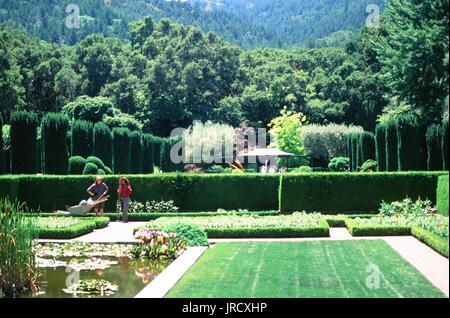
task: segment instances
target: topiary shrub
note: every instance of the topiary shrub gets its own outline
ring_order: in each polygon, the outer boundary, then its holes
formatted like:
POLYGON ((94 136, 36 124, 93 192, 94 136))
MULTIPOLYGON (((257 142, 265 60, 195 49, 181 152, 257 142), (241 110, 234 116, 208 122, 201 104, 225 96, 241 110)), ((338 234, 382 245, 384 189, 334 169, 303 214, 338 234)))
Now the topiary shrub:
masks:
POLYGON ((68 171, 68 162, 69 157, 66 140, 67 134, 69 127, 69 121, 66 115, 55 113, 47 113, 42 120, 42 158, 43 160, 42 165, 44 173, 48 174, 65 175, 68 171))
POLYGON ((86 163, 92 163, 96 165, 99 169, 105 170, 105 165, 103 161, 99 158, 94 156, 91 156, 86 159, 86 163))
POLYGON ((128 129, 122 128, 113 128, 113 143, 114 147, 113 164, 113 169, 116 174, 129 174, 131 165, 130 162, 130 148, 131 144, 129 136, 130 132, 128 129))
POLYGON ((113 172, 107 165, 106 167, 105 165, 104 170, 106 173, 106 174, 111 175, 113 174, 113 172))
POLYGON ((104 171, 106 170, 100 169, 99 168, 97 174, 103 176, 105 176, 107 173, 104 171))
POLYGON ((93 153, 95 157, 101 158, 105 165, 110 166, 112 165, 113 151, 113 140, 112 133, 110 129, 106 124, 102 123, 95 123, 93 130, 93 134, 94 142, 93 140, 94 149, 93 153))
POLYGON ((417 117, 413 115, 409 115, 400 117, 396 122, 397 137, 398 145, 398 169, 401 171, 415 171, 419 170, 420 164, 420 151, 419 128, 417 117))
POLYGON ((143 149, 142 138, 140 133, 136 131, 134 131, 130 133, 130 173, 133 174, 142 174, 143 158, 143 149))
POLYGON ((342 172, 349 171, 350 167, 349 165, 350 163, 350 159, 345 157, 338 157, 332 159, 329 164, 328 167, 331 171, 338 172, 342 172))
POLYGON ((10 120, 11 124, 10 128, 11 170, 11 174, 33 174, 37 172, 36 163, 37 165, 37 129, 38 121, 37 116, 35 113, 23 111, 12 112, 10 120))
POLYGON ((361 165, 368 160, 374 160, 375 158, 375 137, 373 133, 367 132, 362 132, 360 135, 361 158, 361 165))
POLYGON ((427 161, 428 171, 437 171, 442 170, 443 166, 442 154, 441 149, 441 130, 440 126, 436 124, 431 124, 428 129, 426 135, 427 143, 428 157, 427 161))
POLYGON ((83 157, 79 156, 74 156, 68 159, 68 171, 70 175, 82 175, 87 162, 83 157))
POLYGON ((72 137, 71 152, 72 156, 81 156, 85 158, 90 157, 93 153, 93 124, 87 121, 77 120, 72 123, 71 135, 72 137))
POLYGON ((154 171, 154 138, 152 135, 148 134, 144 134, 142 139, 143 143, 143 158, 142 173, 147 174, 153 173, 154 171))
POLYGON ((386 126, 381 124, 376 126, 376 131, 375 135, 376 143, 376 159, 378 163, 378 171, 386 171, 386 126))
POLYGON ((398 171, 398 148, 397 133, 395 121, 392 121, 387 124, 386 129, 386 171, 398 171))
POLYGON ((373 172, 377 171, 378 164, 377 161, 373 160, 369 159, 371 160, 368 160, 362 165, 361 170, 363 172, 373 172))
POLYGON ((178 223, 180 224, 175 224, 168 227, 162 230, 167 233, 176 233, 178 238, 179 238, 185 242, 187 246, 209 246, 207 235, 205 231, 197 226, 192 224, 178 223))
POLYGON ((83 171, 83 175, 97 175, 99 170, 98 166, 92 163, 87 163, 85 166, 83 171))

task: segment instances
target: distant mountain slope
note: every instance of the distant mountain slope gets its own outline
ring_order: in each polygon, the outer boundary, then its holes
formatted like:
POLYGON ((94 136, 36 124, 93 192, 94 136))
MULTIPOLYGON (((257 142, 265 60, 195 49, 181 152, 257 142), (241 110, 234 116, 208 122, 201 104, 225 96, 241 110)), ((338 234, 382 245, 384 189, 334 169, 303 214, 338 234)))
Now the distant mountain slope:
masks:
MULTIPOLYGON (((288 47, 304 45, 315 46, 317 40, 343 30, 347 32, 355 31, 361 27, 365 21, 367 4, 378 4, 383 10, 385 0, 171 0, 79 0, 75 2, 71 0, 0 0, 0 23, 15 27, 22 27, 33 35, 50 42, 74 44, 88 35, 94 33, 101 33, 107 36, 112 35, 127 39, 128 23, 149 14, 156 19, 167 18, 183 24, 196 26, 207 32, 212 30, 227 40, 245 48, 264 47, 288 47), (81 18, 81 29, 70 29, 65 26, 66 7, 73 2, 79 6, 81 18)), ((336 41, 344 37, 334 37, 332 41, 321 41, 319 45, 322 46, 327 43, 339 45, 336 41)))

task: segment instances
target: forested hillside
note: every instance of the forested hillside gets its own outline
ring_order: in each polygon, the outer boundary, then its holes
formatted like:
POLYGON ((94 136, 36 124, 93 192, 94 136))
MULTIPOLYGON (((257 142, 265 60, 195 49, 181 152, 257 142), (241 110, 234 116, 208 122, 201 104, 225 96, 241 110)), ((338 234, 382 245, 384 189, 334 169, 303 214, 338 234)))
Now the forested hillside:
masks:
POLYGON ((74 2, 67 0, 34 0, 30 1, 0 0, 0 22, 11 27, 22 27, 31 34, 47 41, 57 43, 75 44, 89 34, 100 33, 106 36, 117 36, 123 39, 129 39, 127 29, 130 22, 150 15, 156 20, 167 18, 179 23, 198 27, 205 32, 215 32, 226 40, 244 48, 265 47, 290 47, 302 45, 314 47, 333 46, 341 46, 362 27, 367 16, 366 10, 367 4, 376 4, 383 10, 385 0, 217 0, 191 0, 187 1, 147 0, 81 0, 76 2, 80 9, 81 27, 71 29, 64 27, 65 19, 70 14, 66 12, 66 6, 74 2), (332 39, 326 38, 331 35, 332 39))

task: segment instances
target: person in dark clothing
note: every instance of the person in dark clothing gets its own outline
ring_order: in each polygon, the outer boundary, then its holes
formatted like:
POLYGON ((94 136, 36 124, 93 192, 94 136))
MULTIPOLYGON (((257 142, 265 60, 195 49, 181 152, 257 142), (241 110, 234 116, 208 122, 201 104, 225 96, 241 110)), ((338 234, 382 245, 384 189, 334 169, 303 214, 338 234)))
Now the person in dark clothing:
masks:
MULTIPOLYGON (((95 183, 90 186, 87 190, 88 193, 94 201, 99 199, 103 197, 107 194, 109 189, 107 185, 104 182, 104 177, 102 176, 97 176, 96 179, 95 183)), ((99 204, 94 207, 96 215, 97 217, 99 210, 102 217, 104 213, 105 203, 105 202, 99 204)))

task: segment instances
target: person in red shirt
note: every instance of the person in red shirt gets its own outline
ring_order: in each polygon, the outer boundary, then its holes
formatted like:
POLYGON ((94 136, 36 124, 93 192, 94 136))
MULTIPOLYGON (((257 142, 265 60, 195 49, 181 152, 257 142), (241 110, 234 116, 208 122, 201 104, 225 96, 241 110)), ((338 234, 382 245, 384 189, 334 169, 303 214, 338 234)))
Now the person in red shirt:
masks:
POLYGON ((132 190, 129 179, 125 177, 120 177, 119 180, 119 186, 117 191, 120 203, 121 203, 122 221, 124 223, 128 223, 128 213, 130 202, 130 197, 132 193, 132 190))

